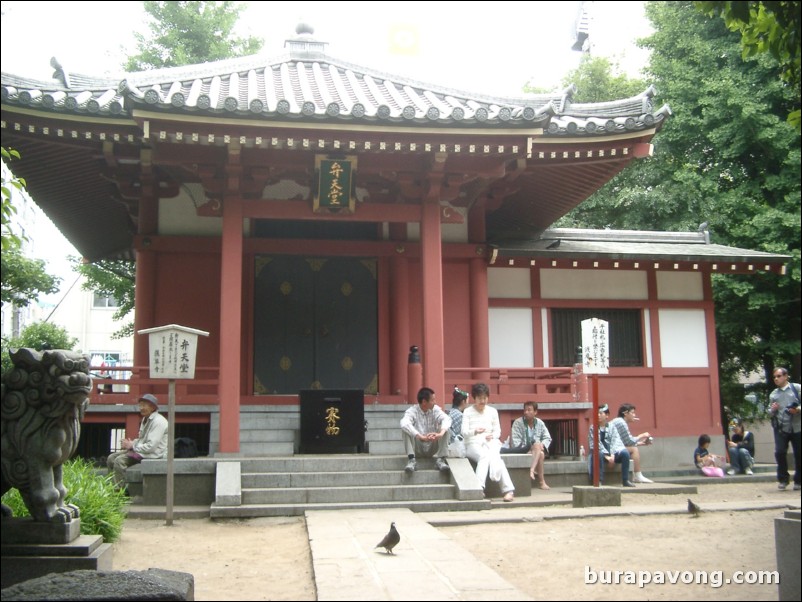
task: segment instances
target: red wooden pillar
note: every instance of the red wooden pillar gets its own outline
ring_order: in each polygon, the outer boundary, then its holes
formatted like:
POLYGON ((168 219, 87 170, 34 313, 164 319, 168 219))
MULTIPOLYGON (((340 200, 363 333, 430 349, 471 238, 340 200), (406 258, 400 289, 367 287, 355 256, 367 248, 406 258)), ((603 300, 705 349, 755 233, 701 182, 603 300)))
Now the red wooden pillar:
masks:
MULTIPOLYGON (((157 236, 158 230, 158 199, 154 191, 153 179, 146 173, 142 178, 142 193, 140 199, 138 218, 138 234, 142 237, 136 250, 135 301, 136 308, 134 321, 133 362, 134 366, 143 367, 149 366, 149 336, 136 334, 139 330, 157 326, 155 322, 156 292, 156 270, 157 266, 156 255, 150 248, 154 241, 149 235, 157 236)), ((138 396, 141 392, 138 386, 132 386, 131 395, 138 396)))
MULTIPOLYGON (((471 260, 469 269, 470 277, 470 292, 471 362, 474 367, 489 367, 489 296, 487 270, 487 262, 483 254, 471 260)), ((477 249, 483 247, 485 251, 486 225, 484 203, 480 201, 474 205, 469 213, 468 232, 469 241, 477 245, 477 249)), ((473 377, 485 380, 490 376, 484 371, 483 373, 474 373, 473 377)))
MULTIPOLYGON (((139 429, 141 422, 141 417, 138 412, 127 413, 125 419, 125 434, 126 438, 137 438, 139 435, 139 429)), ((147 340, 147 335, 141 335, 147 340)), ((131 407, 135 408, 138 406, 134 405, 131 407)))
POLYGON ((220 431, 219 453, 238 453, 240 448, 241 355, 243 268, 243 221, 241 200, 237 197, 225 199, 223 206, 223 217, 221 263, 221 275, 219 387, 220 431))
POLYGON ((671 410, 671 404, 665 401, 665 392, 664 371, 662 365, 662 358, 660 334, 659 311, 656 276, 656 272, 652 270, 647 270, 647 281, 649 317, 649 322, 645 327, 650 329, 653 382, 653 398, 654 426, 658 429, 664 414, 671 410))
POLYGON ((702 273, 703 283, 704 307, 706 334, 708 345, 708 356, 710 395, 710 404, 711 424, 721 427, 721 417, 720 396, 718 366, 717 340, 715 326, 715 317, 712 284, 711 278, 709 273, 702 273))
MULTIPOLYGON (((157 326, 155 322, 156 272, 156 256, 154 252, 144 249, 137 249, 136 254, 135 297, 134 352, 133 365, 141 367, 149 367, 149 336, 136 334, 140 330, 157 326)), ((134 395, 139 395, 138 391, 131 390, 134 395)))
MULTIPOLYGON (((442 401, 446 399, 444 367, 443 297, 442 286, 442 251, 439 202, 435 200, 428 200, 423 203, 422 219, 420 231, 421 243, 423 326, 423 338, 422 355, 424 380, 423 385, 432 388, 442 401)), ((409 394, 416 395, 417 391, 409 394)))
MULTIPOLYGON (((473 367, 489 367, 489 314, 487 266, 484 258, 475 258, 470 260, 470 309, 471 331, 471 359, 473 367)), ((486 376, 477 375, 476 378, 486 378, 486 376)))
POLYGON ((396 256, 391 259, 392 270, 391 275, 390 298, 391 322, 391 344, 392 350, 391 363, 391 393, 401 395, 408 400, 418 392, 407 392, 407 356, 410 344, 409 339, 410 318, 409 313, 409 263, 406 257, 396 256))

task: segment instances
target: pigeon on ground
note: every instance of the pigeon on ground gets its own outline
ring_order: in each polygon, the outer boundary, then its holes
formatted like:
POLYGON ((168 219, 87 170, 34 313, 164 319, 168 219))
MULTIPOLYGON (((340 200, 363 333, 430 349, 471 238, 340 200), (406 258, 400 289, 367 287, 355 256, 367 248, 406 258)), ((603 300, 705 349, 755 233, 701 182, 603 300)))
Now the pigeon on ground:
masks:
POLYGON ((688 501, 688 511, 694 518, 699 516, 700 511, 701 513, 701 508, 696 504, 689 498, 688 501))
POLYGON ((398 544, 400 540, 400 536, 397 530, 394 522, 392 522, 389 532, 385 535, 381 542, 376 545, 374 549, 381 547, 385 548, 387 554, 393 554, 392 549, 398 544))

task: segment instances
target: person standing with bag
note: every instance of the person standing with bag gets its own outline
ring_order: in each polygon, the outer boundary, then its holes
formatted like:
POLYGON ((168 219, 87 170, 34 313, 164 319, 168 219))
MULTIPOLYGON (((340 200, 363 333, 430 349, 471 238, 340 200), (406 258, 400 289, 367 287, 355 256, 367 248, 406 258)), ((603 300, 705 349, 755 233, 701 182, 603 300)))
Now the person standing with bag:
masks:
POLYGON ((777 366, 773 371, 773 378, 776 388, 770 393, 770 405, 769 412, 774 430, 775 448, 775 457, 777 464, 777 471, 778 489, 785 490, 788 486, 790 479, 788 469, 787 456, 788 444, 791 443, 794 459, 795 468, 793 489, 799 491, 802 487, 801 483, 802 473, 800 469, 800 444, 802 440, 802 417, 800 413, 800 385, 789 382, 787 369, 777 366))
POLYGON ((137 401, 139 412, 142 417, 138 438, 132 439, 126 438, 121 443, 122 449, 109 455, 107 459, 107 465, 116 486, 121 489, 125 489, 125 472, 127 468, 140 462, 144 459, 163 459, 167 457, 168 433, 168 420, 158 412, 158 398, 151 394, 143 394, 137 401))

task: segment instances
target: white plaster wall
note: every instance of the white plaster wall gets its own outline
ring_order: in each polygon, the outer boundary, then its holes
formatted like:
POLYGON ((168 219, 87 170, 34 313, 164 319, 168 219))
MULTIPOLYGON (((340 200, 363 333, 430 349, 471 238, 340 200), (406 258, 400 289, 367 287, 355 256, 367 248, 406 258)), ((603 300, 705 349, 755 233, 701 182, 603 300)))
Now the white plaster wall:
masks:
POLYGON ((704 310, 698 309, 659 309, 658 314, 658 320, 660 331, 660 345, 662 360, 662 367, 708 367, 708 349, 704 310))
POLYGON ((658 271, 656 275, 657 289, 657 295, 659 300, 688 300, 701 301, 704 297, 702 274, 697 272, 660 272, 658 271))
POLYGON ((179 195, 174 198, 159 199, 159 234, 164 235, 187 236, 221 236, 222 230, 222 218, 214 217, 201 217, 196 214, 195 205, 201 205, 207 202, 202 186, 198 184, 187 184, 181 188, 179 195))
POLYGON ((490 367, 518 367, 522 368, 534 366, 532 323, 532 310, 528 308, 489 308, 490 367))
POLYGON ((530 272, 529 268, 488 268, 488 289, 490 298, 518 298, 527 299, 531 298, 531 285, 530 272))
POLYGON ((468 243, 468 230, 467 209, 463 208, 458 208, 448 207, 447 210, 452 213, 461 215, 463 219, 463 223, 441 223, 441 237, 443 242, 452 243, 468 243))
POLYGON ((648 298, 647 279, 645 272, 638 271, 591 270, 579 269, 541 269, 540 274, 540 286, 542 298, 547 299, 613 299, 644 300, 648 298))

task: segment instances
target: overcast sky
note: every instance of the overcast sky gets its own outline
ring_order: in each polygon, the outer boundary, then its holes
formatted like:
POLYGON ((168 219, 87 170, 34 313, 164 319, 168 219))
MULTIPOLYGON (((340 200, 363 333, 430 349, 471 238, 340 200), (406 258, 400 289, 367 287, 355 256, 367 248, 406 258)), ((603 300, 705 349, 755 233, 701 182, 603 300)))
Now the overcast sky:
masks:
MULTIPOLYGON (((509 2, 482 5, 481 10, 443 2, 289 2, 251 2, 240 20, 242 32, 265 38, 264 55, 281 55, 285 39, 293 35, 300 19, 315 27, 315 38, 329 43, 328 54, 362 65, 460 89, 497 95, 517 95, 530 78, 537 87, 556 88, 568 70, 575 67, 581 54, 570 49, 579 2, 509 2)), ((49 62, 54 55, 68 71, 93 74, 118 71, 125 57, 135 52, 134 31, 147 33, 146 19, 141 2, 41 2, 3 1, 2 6, 2 71, 47 78, 53 74, 49 62)), ((644 53, 633 46, 633 39, 647 31, 642 2, 591 2, 598 54, 618 56, 623 67, 633 74, 644 61, 644 53)))

